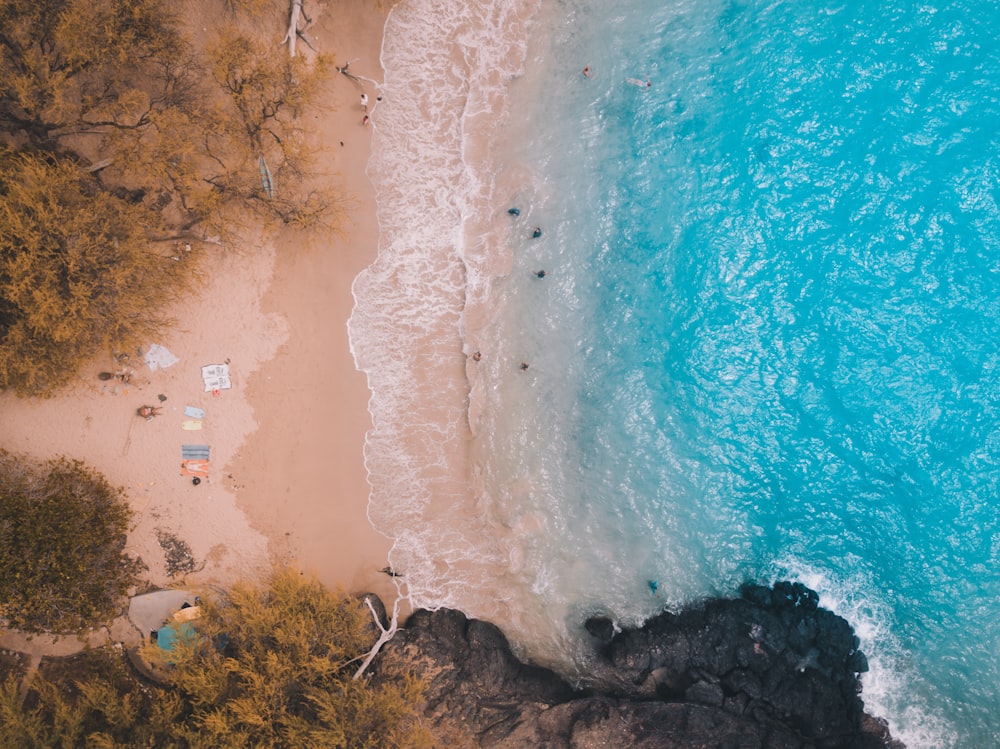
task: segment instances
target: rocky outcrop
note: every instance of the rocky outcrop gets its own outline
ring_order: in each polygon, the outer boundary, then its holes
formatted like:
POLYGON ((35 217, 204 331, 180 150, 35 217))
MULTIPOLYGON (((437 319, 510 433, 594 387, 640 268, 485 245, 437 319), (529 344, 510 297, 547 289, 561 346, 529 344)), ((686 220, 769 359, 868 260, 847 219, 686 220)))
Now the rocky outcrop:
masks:
POLYGON ((375 679, 393 679, 408 671, 422 676, 427 683, 425 716, 452 746, 588 749, 592 747, 635 747, 639 749, 689 749, 693 747, 856 749, 902 749, 889 736, 884 723, 864 714, 858 674, 867 670, 866 660, 848 623, 818 606, 817 594, 798 584, 780 583, 771 588, 747 585, 736 599, 711 599, 677 613, 661 613, 636 630, 619 631, 611 620, 597 617, 586 622, 581 636, 589 637, 596 651, 589 687, 576 690, 553 671, 519 662, 499 629, 453 610, 416 611, 372 665, 375 679))

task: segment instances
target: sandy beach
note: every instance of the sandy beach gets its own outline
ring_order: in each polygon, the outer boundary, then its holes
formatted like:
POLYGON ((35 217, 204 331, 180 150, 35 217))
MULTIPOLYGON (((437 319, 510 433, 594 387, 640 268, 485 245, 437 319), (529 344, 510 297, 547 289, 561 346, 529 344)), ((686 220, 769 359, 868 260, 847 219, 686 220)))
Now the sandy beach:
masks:
MULTIPOLYGON (((127 549, 148 564, 148 580, 159 587, 175 583, 220 585, 264 575, 276 564, 289 564, 316 575, 324 583, 354 591, 376 591, 389 603, 396 591, 382 572, 392 542, 374 530, 367 519, 368 485, 362 450, 370 424, 367 384, 350 352, 346 324, 353 305, 351 282, 375 257, 378 237, 374 197, 365 172, 370 150, 371 125, 363 124, 362 91, 375 103, 376 86, 335 74, 323 95, 328 109, 310 114, 310 128, 325 146, 320 165, 346 197, 343 227, 339 236, 242 238, 238 246, 208 247, 197 262, 205 281, 171 313, 177 323, 156 342, 178 359, 171 366, 151 368, 137 351, 129 359, 135 374, 127 384, 97 376, 118 366, 109 354, 97 358, 54 397, 42 400, 0 396, 0 447, 44 459, 60 455, 85 461, 123 489, 135 513, 127 549), (198 486, 180 472, 183 444, 210 447, 209 477, 198 486), (201 378, 203 365, 229 364, 233 387, 212 393, 201 378), (189 571, 168 575, 166 552, 171 545, 190 549, 189 571), (160 415, 148 421, 135 415, 141 405, 161 406, 160 415), (190 408, 204 410, 204 419, 192 419, 190 408)), ((366 79, 381 80, 378 55, 386 13, 361 0, 311 7, 314 23, 307 34, 315 46, 366 79)))

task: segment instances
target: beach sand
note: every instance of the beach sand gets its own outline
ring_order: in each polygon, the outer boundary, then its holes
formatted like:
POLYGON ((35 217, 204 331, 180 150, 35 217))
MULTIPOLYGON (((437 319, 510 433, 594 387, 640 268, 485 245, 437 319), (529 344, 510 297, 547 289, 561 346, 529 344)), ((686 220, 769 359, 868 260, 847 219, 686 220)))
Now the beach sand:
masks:
MULTIPOLYGON (((390 579, 379 571, 387 562, 390 540, 374 531, 367 518, 368 486, 363 457, 364 438, 370 426, 367 382, 354 366, 345 326, 353 305, 351 281, 375 256, 378 234, 373 193, 365 173, 372 125, 363 125, 359 83, 335 73, 326 93, 327 110, 316 114, 310 127, 328 148, 321 157, 331 180, 347 196, 343 236, 294 237, 284 234, 269 242, 241 241, 239 248, 208 247, 199 262, 205 281, 171 313, 177 323, 156 342, 180 359, 169 368, 152 371, 137 354, 130 359, 136 374, 128 384, 99 380, 98 373, 117 367, 108 355, 94 360, 55 397, 42 400, 0 395, 0 447, 44 459, 60 455, 82 460, 123 488, 135 513, 127 549, 149 565, 148 580, 157 587, 179 582, 225 586, 238 579, 260 579, 276 564, 289 564, 316 575, 324 583, 354 592, 374 591, 390 604, 396 594, 390 579), (197 486, 179 472, 183 444, 210 445, 210 477, 197 486), (232 389, 205 393, 200 367, 225 363, 231 365, 232 389), (189 547, 191 572, 168 575, 165 548, 173 538, 189 547), (183 430, 186 405, 205 410, 200 431, 183 430), (160 415, 148 421, 135 416, 143 404, 163 406, 160 415)), ((311 7, 314 23, 307 34, 318 50, 335 55, 338 66, 351 59, 351 71, 376 81, 382 78, 378 60, 385 13, 363 0, 311 7)), ((377 93, 372 83, 364 84, 372 104, 377 93)))
MULTIPOLYGON (((299 247, 294 237, 279 238, 274 276, 263 302, 264 310, 284 316, 291 334, 276 357, 264 364, 250 382, 249 395, 261 426, 246 442, 232 468, 239 485, 239 503, 255 526, 265 530, 280 561, 300 566, 331 586, 340 585, 351 591, 377 591, 388 605, 395 593, 388 577, 378 571, 387 565, 390 540, 375 531, 367 519, 368 486, 363 455, 364 438, 372 423, 367 408, 369 393, 365 376, 356 370, 345 325, 353 307, 351 285, 356 275, 373 261, 377 250, 378 232, 373 189, 365 173, 370 150, 371 125, 364 125, 360 94, 367 93, 369 114, 377 108, 375 85, 336 74, 328 89, 335 109, 316 118, 317 131, 328 148, 326 158, 335 183, 342 182, 346 192, 348 213, 342 236, 320 238, 315 247, 299 247)), ((335 53, 338 66, 350 61, 350 70, 360 77, 380 81, 379 48, 386 15, 364 0, 350 0, 312 10, 309 36, 318 49, 335 53)))

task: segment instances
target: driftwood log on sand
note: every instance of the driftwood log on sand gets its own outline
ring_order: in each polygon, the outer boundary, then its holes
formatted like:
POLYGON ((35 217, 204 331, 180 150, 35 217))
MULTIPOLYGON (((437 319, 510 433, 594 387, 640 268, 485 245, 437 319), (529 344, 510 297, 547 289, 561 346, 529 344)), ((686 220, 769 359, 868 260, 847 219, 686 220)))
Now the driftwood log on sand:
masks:
POLYGON ((283 44, 287 42, 289 49, 289 56, 294 57, 296 53, 296 45, 297 39, 301 37, 311 48, 312 46, 304 35, 305 30, 311 24, 311 20, 305 13, 303 7, 303 0, 290 0, 290 16, 289 25, 285 37, 282 41, 283 44), (300 29, 299 22, 304 18, 306 22, 306 26, 300 29))

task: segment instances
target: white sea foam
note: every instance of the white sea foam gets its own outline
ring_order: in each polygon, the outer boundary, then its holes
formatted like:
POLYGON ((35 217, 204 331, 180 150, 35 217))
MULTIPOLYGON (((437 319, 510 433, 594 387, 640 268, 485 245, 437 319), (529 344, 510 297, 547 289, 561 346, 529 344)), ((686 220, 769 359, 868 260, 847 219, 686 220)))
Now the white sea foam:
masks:
POLYGON ((375 527, 396 539, 390 561, 405 574, 414 606, 459 606, 476 615, 469 593, 486 588, 491 571, 506 568, 510 555, 509 529, 497 528, 487 511, 477 505, 468 468, 470 365, 465 337, 486 305, 492 280, 508 263, 505 243, 496 239, 503 210, 496 206, 492 142, 506 115, 506 87, 523 65, 528 23, 536 0, 499 0, 489 3, 457 3, 446 0, 406 0, 390 12, 383 41, 384 98, 373 117, 374 139, 369 174, 376 188, 380 237, 377 260, 354 283, 355 306, 348 328, 357 366, 366 373, 372 394, 369 405, 374 425, 366 440, 365 455, 372 491, 368 513, 375 527))
POLYGON ((859 576, 849 580, 842 580, 826 571, 810 567, 790 558, 779 563, 776 578, 797 580, 818 593, 821 606, 838 614, 850 623, 861 642, 861 649, 867 657, 870 670, 861 677, 866 711, 873 715, 887 718, 892 735, 910 749, 946 749, 955 746, 955 729, 941 717, 941 705, 936 705, 934 711, 920 701, 915 685, 921 677, 907 662, 904 656, 905 649, 894 634, 893 615, 879 598, 873 585, 859 576))

